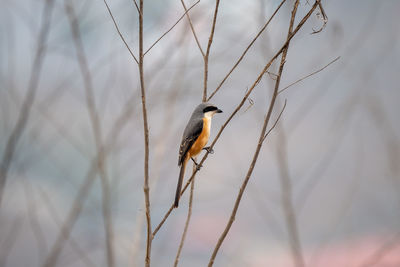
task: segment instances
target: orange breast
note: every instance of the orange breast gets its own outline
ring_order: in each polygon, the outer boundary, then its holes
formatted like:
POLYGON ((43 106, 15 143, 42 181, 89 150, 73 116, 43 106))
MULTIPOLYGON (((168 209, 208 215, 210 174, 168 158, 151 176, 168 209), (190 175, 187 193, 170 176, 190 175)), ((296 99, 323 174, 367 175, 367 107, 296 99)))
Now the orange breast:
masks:
POLYGON ((210 118, 203 118, 203 129, 201 133, 197 139, 194 143, 189 151, 190 157, 198 155, 206 144, 207 144, 209 138, 210 132, 210 118))

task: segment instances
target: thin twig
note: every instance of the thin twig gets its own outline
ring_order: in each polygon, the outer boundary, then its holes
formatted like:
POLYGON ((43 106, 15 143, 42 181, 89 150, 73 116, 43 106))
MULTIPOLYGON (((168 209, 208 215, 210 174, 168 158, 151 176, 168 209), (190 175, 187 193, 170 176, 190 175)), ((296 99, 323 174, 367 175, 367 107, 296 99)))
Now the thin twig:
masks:
POLYGON ((42 17, 41 28, 38 39, 36 53, 31 68, 31 74, 28 87, 17 122, 12 132, 7 141, 6 145, 0 165, 0 208, 2 202, 3 194, 10 166, 14 156, 15 150, 20 138, 24 131, 30 115, 30 111, 35 100, 40 76, 46 51, 46 44, 50 25, 51 17, 54 5, 54 0, 46 0, 42 17))
MULTIPOLYGON (((225 122, 221 127, 219 131, 210 146, 212 149, 216 143, 224 130, 233 118, 242 107, 248 98, 251 93, 261 80, 263 76, 277 57, 281 54, 283 50, 290 41, 302 27, 314 11, 316 8, 320 0, 316 0, 316 1, 312 7, 303 18, 289 37, 278 52, 275 54, 265 66, 253 84, 250 88, 246 93, 241 101, 225 122)), ((153 239, 171 213, 174 208, 173 203, 166 213, 163 218, 154 230, 152 234, 153 239)), ((192 174, 183 188, 181 194, 182 195, 192 181, 198 170, 196 169, 192 174)), ((202 165, 208 157, 209 152, 206 152, 199 164, 202 165)))
MULTIPOLYGON (((287 99, 285 99, 284 104, 279 114, 272 127, 268 130, 263 139, 263 142, 266 138, 270 133, 276 126, 280 119, 286 107, 287 101, 287 99)), ((279 92, 278 93, 279 95, 279 92)))
POLYGON ((230 70, 225 76, 214 91, 211 94, 206 101, 210 101, 210 100, 218 91, 231 74, 239 64, 242 60, 248 51, 259 37, 264 31, 277 13, 281 7, 286 1, 287 0, 282 0, 281 2, 274 12, 265 24, 253 39, 233 66, 230 70))
POLYGON ((193 199, 194 189, 195 179, 192 180, 190 191, 189 202, 187 218, 185 224, 184 229, 179 246, 175 260, 174 265, 174 267, 177 267, 178 265, 179 259, 184 243, 187 233, 188 228, 190 221, 192 213, 193 199))
POLYGON ((207 98, 207 92, 208 72, 208 63, 210 51, 214 36, 216 22, 218 11, 220 0, 216 0, 216 4, 214 12, 213 20, 210 35, 208 41, 206 52, 203 58, 204 58, 204 81, 203 94, 202 101, 205 102, 206 102, 207 98))
POLYGON ((309 77, 314 75, 322 71, 329 66, 334 63, 341 58, 339 56, 333 60, 323 67, 301 78, 292 83, 280 90, 279 90, 278 94, 282 93, 284 91, 290 87, 304 80, 305 79, 309 78, 309 77))
POLYGON ((137 0, 133 0, 134 3, 137 11, 139 15, 141 13, 138 5, 136 1, 137 0))
MULTIPOLYGON (((133 58, 138 65, 139 63, 137 59, 133 53, 131 49, 127 43, 125 39, 120 31, 118 26, 110 9, 106 1, 107 0, 103 0, 110 15, 113 21, 115 27, 121 39, 130 53, 133 58)), ((136 2, 135 3, 136 5, 136 2)))
MULTIPOLYGON (((369 13, 365 15, 365 19, 360 23, 364 25, 361 31, 357 33, 349 44, 347 45, 345 50, 341 56, 346 59, 342 63, 339 69, 324 79, 315 88, 324 88, 324 90, 319 90, 314 94, 297 109, 293 114, 302 114, 302 116, 296 116, 296 118, 288 122, 288 125, 290 125, 289 132, 294 132, 296 128, 300 125, 313 109, 314 106, 318 104, 325 95, 330 91, 329 88, 333 86, 340 76, 341 77, 348 67, 354 60, 368 43, 373 35, 372 34, 376 26, 382 5, 377 2, 376 3, 369 13)), ((389 41, 382 51, 391 51, 392 47, 396 42, 389 41)), ((381 59, 379 62, 383 62, 381 59)))
POLYGON ((319 7, 323 16, 324 20, 326 20, 327 22, 328 18, 324 10, 324 8, 323 8, 321 3, 319 3, 319 7))
POLYGON ((144 156, 144 184, 143 186, 145 202, 146 221, 147 227, 147 233, 146 250, 145 263, 146 267, 150 267, 151 251, 152 235, 151 220, 150 207, 149 184, 149 131, 147 117, 146 98, 146 94, 144 76, 144 69, 143 38, 143 0, 140 0, 139 5, 140 5, 139 20, 139 67, 140 85, 141 91, 142 113, 143 120, 144 140, 145 151, 144 156))
POLYGON ((323 8, 321 2, 319 5, 319 8, 321 12, 322 16, 323 24, 320 28, 321 29, 315 30, 313 28, 313 32, 310 34, 316 34, 320 32, 326 27, 328 20, 328 18, 323 8))
POLYGON ((174 28, 183 18, 188 12, 189 11, 201 1, 199 0, 193 4, 189 9, 185 10, 185 12, 170 28, 155 41, 144 53, 145 56, 158 42, 174 28))
POLYGON ((181 3, 184 9, 185 9, 186 15, 187 18, 192 32, 198 47, 203 57, 203 59, 205 55, 203 50, 201 46, 196 33, 194 29, 194 27, 192 23, 191 19, 189 15, 189 13, 187 13, 187 9, 185 4, 183 0, 181 0, 181 3))

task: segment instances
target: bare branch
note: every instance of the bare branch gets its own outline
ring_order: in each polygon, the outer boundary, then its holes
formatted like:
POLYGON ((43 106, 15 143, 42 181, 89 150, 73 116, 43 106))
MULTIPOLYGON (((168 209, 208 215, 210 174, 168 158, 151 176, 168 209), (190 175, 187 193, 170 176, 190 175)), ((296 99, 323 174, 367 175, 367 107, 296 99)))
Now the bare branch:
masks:
POLYGON ((270 133, 276 126, 281 117, 281 116, 283 113, 286 107, 287 101, 287 99, 285 99, 284 104, 278 116, 273 125, 267 132, 264 137, 262 141, 264 141, 266 138, 270 133))
POLYGON ((196 33, 194 29, 194 27, 192 23, 191 19, 189 15, 189 13, 187 13, 187 9, 185 4, 183 0, 181 0, 181 3, 184 8, 185 9, 187 18, 192 32, 198 47, 203 57, 203 59, 205 55, 203 49, 202 49, 196 33))
POLYGON ((205 55, 204 56, 204 81, 203 94, 202 101, 205 102, 206 102, 207 98, 207 92, 208 72, 208 63, 210 51, 213 40, 215 29, 216 22, 218 11, 220 0, 216 0, 216 4, 214 12, 213 20, 211 30, 205 55))
POLYGON ((151 45, 144 53, 145 56, 158 42, 174 28, 183 18, 188 12, 189 11, 201 1, 199 0, 197 2, 192 5, 189 9, 185 10, 185 12, 175 23, 151 45))
POLYGON ((334 63, 341 58, 339 56, 333 60, 323 67, 299 79, 292 83, 280 90, 279 90, 278 94, 282 93, 284 91, 290 87, 304 80, 305 79, 309 78, 309 77, 314 75, 322 71, 329 66, 334 63))
POLYGON ((135 6, 138 13, 139 15, 141 13, 138 5, 136 1, 137 0, 133 0, 135 6))
MULTIPOLYGON (((103 0, 110 15, 113 21, 115 27, 121 39, 124 43, 126 47, 137 64, 139 64, 138 60, 137 59, 133 53, 131 49, 127 43, 125 39, 120 31, 118 26, 110 9, 106 1, 107 0, 103 0)), ((135 3, 136 5, 136 2, 135 3)))
POLYGON ((226 75, 217 87, 211 94, 208 98, 207 101, 211 101, 210 100, 217 92, 235 69, 239 64, 242 60, 248 51, 259 37, 264 31, 277 13, 281 7, 286 1, 287 0, 282 0, 281 2, 274 12, 265 24, 258 33, 253 39, 247 47, 234 65, 231 69, 226 75))
MULTIPOLYGON (((323 8, 321 2, 319 5, 319 8, 321 12, 323 24, 320 28, 320 29, 317 30, 313 29, 313 32, 310 34, 316 34, 320 32, 325 28, 328 21, 328 18, 323 8)), ((317 15, 319 15, 318 13, 317 15)))
POLYGON ((146 267, 150 267, 150 266, 152 235, 151 221, 150 208, 149 183, 149 130, 147 118, 146 97, 145 91, 144 71, 144 67, 143 60, 144 62, 143 45, 143 10, 144 6, 143 4, 143 0, 140 0, 139 25, 139 64, 140 86, 141 90, 142 110, 144 137, 145 152, 144 157, 144 186, 143 186, 145 202, 146 217, 147 233, 146 252, 145 263, 146 267))
POLYGON ((187 218, 185 224, 184 229, 179 246, 175 260, 174 265, 174 267, 177 267, 178 265, 179 259, 184 243, 187 233, 188 228, 190 221, 192 212, 193 200, 194 189, 195 179, 192 180, 190 191, 189 202, 187 218))
MULTIPOLYGON (((173 204, 166 213, 163 218, 154 230, 152 234, 152 238, 154 238, 157 233, 165 222, 166 220, 169 216, 173 210, 174 208, 173 204)), ((182 190, 181 196, 183 194, 186 189, 188 184, 189 184, 189 181, 191 182, 191 178, 190 178, 188 182, 182 190)), ((194 176, 193 173, 192 176, 194 176)))

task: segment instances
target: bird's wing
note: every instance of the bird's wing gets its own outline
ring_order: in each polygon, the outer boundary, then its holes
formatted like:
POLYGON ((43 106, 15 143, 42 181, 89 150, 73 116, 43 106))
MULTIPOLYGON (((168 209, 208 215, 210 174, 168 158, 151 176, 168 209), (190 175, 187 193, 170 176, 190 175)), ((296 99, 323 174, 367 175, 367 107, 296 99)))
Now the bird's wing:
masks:
POLYGON ((192 121, 186 126, 181 143, 179 151, 179 156, 178 165, 180 166, 183 162, 187 153, 193 144, 197 139, 201 133, 203 128, 203 119, 198 119, 200 120, 192 121))

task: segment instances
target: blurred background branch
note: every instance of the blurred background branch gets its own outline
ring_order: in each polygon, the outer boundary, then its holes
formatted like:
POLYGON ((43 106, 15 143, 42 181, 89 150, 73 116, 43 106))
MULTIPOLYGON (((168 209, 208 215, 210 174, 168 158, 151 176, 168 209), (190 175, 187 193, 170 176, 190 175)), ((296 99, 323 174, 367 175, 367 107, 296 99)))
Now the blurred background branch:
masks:
POLYGON ((10 166, 14 158, 14 155, 18 142, 26 127, 27 122, 29 119, 31 108, 36 97, 40 76, 46 51, 46 45, 48 34, 51 24, 51 17, 54 5, 54 0, 47 0, 44 4, 44 9, 42 15, 41 29, 37 40, 35 56, 31 68, 31 72, 27 90, 17 121, 7 141, 0 164, 0 208, 2 203, 4 189, 6 182, 10 166))

